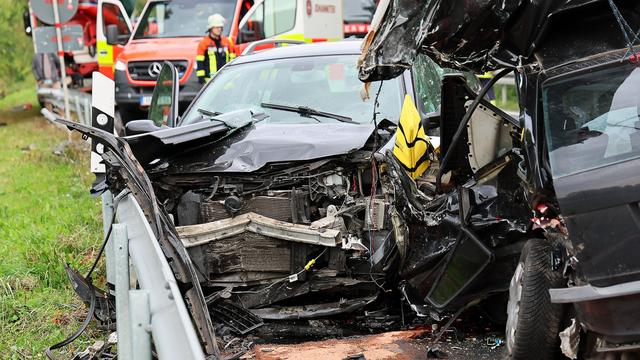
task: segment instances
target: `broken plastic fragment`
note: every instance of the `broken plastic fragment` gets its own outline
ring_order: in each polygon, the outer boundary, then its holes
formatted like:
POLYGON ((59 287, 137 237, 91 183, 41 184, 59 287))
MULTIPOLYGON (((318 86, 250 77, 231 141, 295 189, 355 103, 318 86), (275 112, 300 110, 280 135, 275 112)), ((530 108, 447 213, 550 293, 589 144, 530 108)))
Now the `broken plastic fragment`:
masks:
POLYGON ((578 351, 580 336, 580 326, 573 317, 571 325, 561 332, 560 331, 559 335, 561 342, 560 348, 563 354, 567 357, 571 359, 577 359, 577 355, 578 351))

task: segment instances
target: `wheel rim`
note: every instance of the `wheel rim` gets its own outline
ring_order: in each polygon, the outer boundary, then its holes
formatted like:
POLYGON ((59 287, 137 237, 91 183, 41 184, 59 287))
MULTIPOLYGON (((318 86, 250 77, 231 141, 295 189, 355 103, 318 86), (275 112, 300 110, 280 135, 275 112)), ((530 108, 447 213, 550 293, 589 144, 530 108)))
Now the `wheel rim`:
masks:
POLYGON ((513 352, 515 340, 515 334, 518 322, 521 298, 522 294, 523 262, 519 262, 510 283, 509 294, 509 299, 507 309, 507 322, 505 334, 507 349, 510 356, 513 352))

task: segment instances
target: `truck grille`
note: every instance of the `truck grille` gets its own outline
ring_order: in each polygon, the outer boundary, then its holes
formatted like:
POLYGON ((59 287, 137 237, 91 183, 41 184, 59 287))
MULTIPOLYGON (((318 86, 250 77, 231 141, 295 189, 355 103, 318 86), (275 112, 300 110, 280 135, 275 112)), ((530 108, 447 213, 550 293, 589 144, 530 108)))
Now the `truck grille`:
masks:
MULTIPOLYGON (((157 78, 157 73, 153 73, 151 70, 154 63, 161 64, 158 68, 156 64, 156 70, 161 67, 163 63, 162 61, 133 61, 128 63, 128 71, 130 76, 132 80, 147 81, 155 81, 157 78)), ((181 79, 184 75, 188 67, 188 61, 184 60, 177 61, 170 61, 176 68, 181 79)))

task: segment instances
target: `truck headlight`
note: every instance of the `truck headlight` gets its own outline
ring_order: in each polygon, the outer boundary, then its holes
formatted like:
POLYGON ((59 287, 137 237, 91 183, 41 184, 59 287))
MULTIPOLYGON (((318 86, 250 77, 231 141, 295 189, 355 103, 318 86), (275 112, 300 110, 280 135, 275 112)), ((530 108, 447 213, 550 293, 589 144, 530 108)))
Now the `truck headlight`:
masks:
POLYGON ((120 60, 117 60, 115 64, 115 70, 118 71, 125 71, 126 69, 126 63, 120 60))

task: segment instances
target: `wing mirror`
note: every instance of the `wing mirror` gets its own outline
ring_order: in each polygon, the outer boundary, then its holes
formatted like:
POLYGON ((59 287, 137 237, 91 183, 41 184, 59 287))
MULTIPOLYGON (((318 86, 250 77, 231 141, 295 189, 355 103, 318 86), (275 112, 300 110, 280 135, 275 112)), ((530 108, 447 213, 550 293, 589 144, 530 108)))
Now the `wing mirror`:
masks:
POLYGON ((165 126, 157 126, 153 120, 134 120, 130 121, 126 124, 126 135, 128 136, 148 133, 169 128, 165 126))
POLYGON ((179 101, 178 103, 179 83, 179 78, 177 70, 174 65, 166 60, 159 73, 149 109, 148 118, 153 121, 156 126, 160 126, 165 125, 169 127, 174 127, 177 122, 179 101))
POLYGON ((120 40, 120 35, 118 25, 114 24, 111 24, 106 26, 106 40, 108 45, 116 45, 124 43, 120 40))

